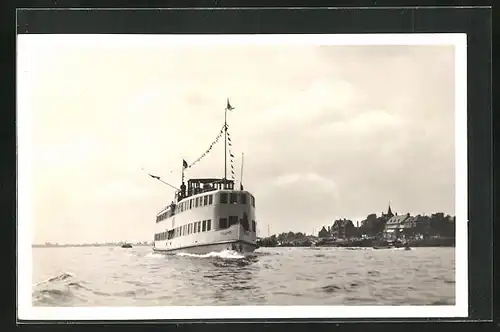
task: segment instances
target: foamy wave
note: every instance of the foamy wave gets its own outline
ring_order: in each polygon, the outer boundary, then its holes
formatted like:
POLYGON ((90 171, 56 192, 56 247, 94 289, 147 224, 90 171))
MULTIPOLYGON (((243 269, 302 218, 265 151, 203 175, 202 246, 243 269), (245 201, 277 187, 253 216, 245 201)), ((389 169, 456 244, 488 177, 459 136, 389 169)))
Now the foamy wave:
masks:
POLYGON ((73 274, 70 272, 65 272, 57 276, 48 278, 48 279, 41 281, 33 285, 34 286, 38 286, 46 283, 53 282, 58 282, 66 280, 72 278, 74 278, 74 274, 73 274))
POLYGON ((217 252, 212 252, 205 254, 200 254, 182 253, 178 253, 175 255, 180 256, 194 257, 203 258, 216 257, 220 258, 229 259, 241 259, 246 257, 244 255, 232 250, 223 250, 225 251, 217 252))
POLYGON ((147 258, 164 258, 164 255, 160 253, 152 252, 147 253, 144 257, 147 258))

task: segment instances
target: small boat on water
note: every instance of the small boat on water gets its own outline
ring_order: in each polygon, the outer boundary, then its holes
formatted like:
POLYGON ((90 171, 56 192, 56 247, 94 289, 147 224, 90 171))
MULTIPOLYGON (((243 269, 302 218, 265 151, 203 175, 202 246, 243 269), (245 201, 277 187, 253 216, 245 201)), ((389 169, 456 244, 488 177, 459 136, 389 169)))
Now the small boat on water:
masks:
POLYGON ((371 248, 376 249, 391 249, 395 247, 393 246, 388 245, 386 246, 374 246, 371 248))
POLYGON ((132 245, 130 243, 126 243, 122 245, 121 244, 121 248, 132 248, 132 245))

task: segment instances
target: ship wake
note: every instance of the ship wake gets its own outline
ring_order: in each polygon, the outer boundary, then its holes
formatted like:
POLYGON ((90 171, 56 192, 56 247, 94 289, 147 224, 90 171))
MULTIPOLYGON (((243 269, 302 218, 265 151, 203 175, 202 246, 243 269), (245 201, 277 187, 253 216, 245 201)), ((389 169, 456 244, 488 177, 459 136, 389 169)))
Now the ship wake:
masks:
POLYGON ((181 253, 177 253, 176 256, 186 257, 207 258, 212 258, 233 259, 243 259, 247 257, 245 255, 232 250, 223 250, 225 251, 216 252, 212 252, 205 254, 201 254, 181 253))

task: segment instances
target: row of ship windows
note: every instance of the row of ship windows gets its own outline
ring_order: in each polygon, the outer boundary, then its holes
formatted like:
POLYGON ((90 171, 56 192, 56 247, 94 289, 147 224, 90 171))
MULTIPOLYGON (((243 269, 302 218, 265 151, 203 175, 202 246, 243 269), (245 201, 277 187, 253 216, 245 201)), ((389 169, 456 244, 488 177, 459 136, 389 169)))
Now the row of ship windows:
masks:
MULTIPOLYGON (((213 205, 213 194, 197 197, 181 203, 176 207, 177 213, 178 213, 202 206, 213 205)), ((219 204, 247 204, 247 193, 219 193, 219 204)), ((171 213, 164 213, 164 214, 157 216, 156 222, 162 221, 174 214, 171 213)), ((253 207, 255 207, 255 200, 254 196, 250 195, 250 202, 253 207)))
MULTIPOLYGON (((160 233, 155 234, 155 241, 167 240, 195 233, 210 231, 211 229, 211 219, 207 220, 199 221, 177 227, 171 230, 160 233)), ((220 218, 218 230, 222 230, 230 227, 238 223, 238 217, 234 216, 230 216, 229 218, 220 218)), ((251 231, 256 233, 256 222, 252 221, 251 227, 251 231)))
POLYGON ((207 220, 199 221, 177 227, 169 231, 164 232, 155 234, 155 240, 158 241, 172 239, 178 237, 195 233, 203 232, 211 230, 211 219, 207 220))

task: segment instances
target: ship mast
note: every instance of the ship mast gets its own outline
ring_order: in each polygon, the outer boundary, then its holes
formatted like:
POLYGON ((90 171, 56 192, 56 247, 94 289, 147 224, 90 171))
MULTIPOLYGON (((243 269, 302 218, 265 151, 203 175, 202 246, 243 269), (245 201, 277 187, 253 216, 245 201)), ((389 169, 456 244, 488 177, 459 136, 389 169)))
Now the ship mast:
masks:
POLYGON ((227 104, 225 109, 224 126, 224 138, 225 136, 224 143, 224 189, 226 188, 227 172, 227 110, 231 111, 235 108, 230 105, 229 98, 227 98, 227 104))
POLYGON ((227 168, 227 111, 230 105, 229 104, 229 99, 228 99, 226 108, 225 108, 224 127, 224 172, 224 189, 226 188, 227 168))

